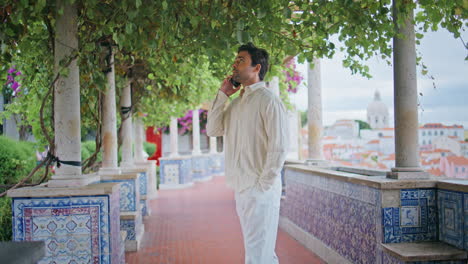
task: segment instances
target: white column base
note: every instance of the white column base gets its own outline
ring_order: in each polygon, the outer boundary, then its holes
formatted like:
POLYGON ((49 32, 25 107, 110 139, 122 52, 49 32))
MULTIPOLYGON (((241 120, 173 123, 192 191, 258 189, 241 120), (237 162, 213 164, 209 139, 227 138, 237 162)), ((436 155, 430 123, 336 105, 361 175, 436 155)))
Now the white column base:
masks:
POLYGON ((100 174, 98 175, 117 175, 121 174, 121 169, 118 167, 114 168, 100 168, 98 173, 100 174))
POLYGON ((213 176, 207 176, 209 177, 198 179, 193 179, 194 182, 205 182, 209 181, 213 179, 213 176))
POLYGON ((159 187, 160 190, 166 190, 183 189, 188 188, 193 186, 195 184, 192 182, 184 184, 160 184, 159 187))
POLYGON ((47 187, 74 187, 85 186, 90 184, 99 182, 100 178, 98 174, 88 174, 86 175, 79 175, 71 177, 70 176, 60 175, 53 175, 49 181, 47 183, 47 187))
POLYGON ((135 163, 133 162, 122 162, 121 161, 120 166, 121 169, 128 168, 130 169, 135 167, 135 163))
POLYGON ((394 167, 396 168, 392 168, 390 172, 387 172, 387 178, 392 179, 402 180, 423 179, 430 179, 431 175, 420 168, 418 167, 409 167, 405 168, 399 167, 394 167))
POLYGON ((329 161, 325 160, 313 159, 306 159, 304 163, 304 164, 308 166, 323 167, 329 167, 330 165, 329 161))

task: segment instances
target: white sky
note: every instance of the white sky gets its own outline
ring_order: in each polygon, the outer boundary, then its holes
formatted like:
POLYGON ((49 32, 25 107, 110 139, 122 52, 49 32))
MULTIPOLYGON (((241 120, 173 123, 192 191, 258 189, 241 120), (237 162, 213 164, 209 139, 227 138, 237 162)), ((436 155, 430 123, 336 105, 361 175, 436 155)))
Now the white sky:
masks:
MULTIPOLYGON (((427 77, 420 74, 421 70, 418 66, 418 91, 424 95, 418 97, 421 104, 419 108, 419 123, 440 122, 448 125, 455 124, 461 124, 468 128, 468 62, 464 60, 468 53, 459 39, 455 39, 448 31, 442 29, 438 32, 427 33, 417 48, 422 55, 424 62, 428 68, 429 74, 435 77, 436 90, 433 86, 432 81, 427 77)), ((385 61, 373 59, 367 63, 373 78, 369 80, 359 75, 351 75, 350 70, 343 67, 341 62, 344 54, 338 51, 332 59, 322 59, 322 89, 323 123, 327 126, 333 124, 336 119, 357 119, 366 120, 366 108, 372 100, 376 89, 380 90, 382 101, 389 107, 390 120, 393 120, 393 70, 385 61)), ((291 96, 291 100, 301 112, 307 110, 307 70, 306 65, 298 65, 297 68, 304 78, 304 85, 299 90, 297 94, 291 96)), ((464 32, 463 36, 464 42, 468 41, 468 33, 464 32)), ((393 121, 389 124, 393 128, 393 121)))

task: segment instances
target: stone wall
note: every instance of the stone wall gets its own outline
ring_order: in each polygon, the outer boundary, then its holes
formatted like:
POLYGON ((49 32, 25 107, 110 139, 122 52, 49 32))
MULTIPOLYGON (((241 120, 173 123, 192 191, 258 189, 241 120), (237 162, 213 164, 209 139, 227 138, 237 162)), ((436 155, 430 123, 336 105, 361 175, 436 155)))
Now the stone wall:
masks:
MULTIPOLYGON (((468 250, 468 181, 455 183, 449 180, 408 181, 404 182, 388 179, 384 176, 368 176, 346 173, 328 169, 311 169, 301 165, 286 166, 284 175, 285 197, 282 201, 280 213, 280 226, 308 248, 329 263, 404 263, 382 250, 382 244, 395 243, 431 242, 441 241, 463 250, 468 250)), ((452 262, 439 261, 429 263, 465 263, 459 260, 452 262)))
POLYGON ((282 201, 280 215, 288 219, 300 228, 351 262, 356 263, 376 263, 378 256, 378 241, 375 237, 381 237, 380 221, 381 217, 380 202, 380 196, 378 190, 369 187, 336 180, 331 178, 314 176, 304 172, 293 170, 285 170, 286 198, 282 201))

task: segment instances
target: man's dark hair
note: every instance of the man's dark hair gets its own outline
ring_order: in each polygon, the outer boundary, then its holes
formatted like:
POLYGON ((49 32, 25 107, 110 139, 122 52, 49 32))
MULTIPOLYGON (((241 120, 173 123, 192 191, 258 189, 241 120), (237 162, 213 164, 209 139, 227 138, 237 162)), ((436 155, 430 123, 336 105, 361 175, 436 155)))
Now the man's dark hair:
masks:
POLYGON ((242 51, 246 51, 250 54, 252 62, 251 66, 255 67, 258 64, 262 65, 259 74, 259 78, 262 82, 268 70, 269 66, 268 62, 269 58, 268 52, 264 49, 260 49, 255 46, 250 42, 249 43, 242 45, 238 48, 238 53, 242 51))

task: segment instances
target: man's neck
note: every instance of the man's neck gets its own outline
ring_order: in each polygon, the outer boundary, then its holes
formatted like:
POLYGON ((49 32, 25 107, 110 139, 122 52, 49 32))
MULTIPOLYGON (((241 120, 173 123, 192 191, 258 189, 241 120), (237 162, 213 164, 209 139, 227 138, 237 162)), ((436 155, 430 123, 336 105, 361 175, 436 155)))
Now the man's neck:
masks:
POLYGON ((256 83, 260 82, 260 80, 258 76, 255 78, 253 78, 249 80, 244 82, 244 83, 241 84, 245 87, 246 87, 256 83))

